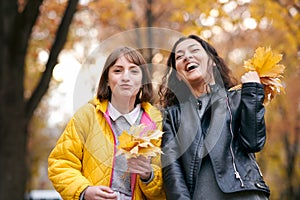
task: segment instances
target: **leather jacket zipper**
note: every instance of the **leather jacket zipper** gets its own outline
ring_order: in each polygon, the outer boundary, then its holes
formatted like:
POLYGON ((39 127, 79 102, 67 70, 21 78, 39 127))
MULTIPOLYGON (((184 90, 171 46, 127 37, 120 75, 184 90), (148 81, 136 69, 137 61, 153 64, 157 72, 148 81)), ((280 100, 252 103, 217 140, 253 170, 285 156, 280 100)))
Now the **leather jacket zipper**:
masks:
POLYGON ((229 111, 230 117, 230 128, 229 126, 230 130, 231 137, 230 146, 230 152, 232 156, 232 163, 234 171, 235 177, 237 179, 240 181, 241 187, 244 187, 244 183, 236 167, 235 161, 235 157, 234 155, 232 146, 233 142, 234 135, 232 129, 232 116, 231 109, 230 109, 228 97, 227 96, 226 103, 227 107, 229 111))

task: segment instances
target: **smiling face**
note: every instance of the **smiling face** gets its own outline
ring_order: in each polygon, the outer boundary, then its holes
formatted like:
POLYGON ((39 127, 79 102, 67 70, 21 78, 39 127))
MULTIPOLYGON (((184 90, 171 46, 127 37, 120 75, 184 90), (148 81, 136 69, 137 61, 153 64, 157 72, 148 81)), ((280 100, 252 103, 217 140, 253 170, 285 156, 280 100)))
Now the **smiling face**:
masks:
POLYGON ((128 61, 128 59, 124 56, 120 56, 117 60, 113 66, 109 68, 108 75, 108 84, 110 88, 112 93, 111 97, 111 101, 115 103, 116 99, 120 99, 129 100, 127 99, 135 100, 136 96, 140 89, 142 85, 142 72, 141 68, 137 65, 133 63, 128 61))
POLYGON ((179 78, 184 80, 190 84, 193 88, 196 86, 198 87, 203 84, 212 82, 211 79, 212 75, 212 71, 211 62, 206 52, 199 42, 193 39, 188 38, 184 40, 178 44, 175 50, 175 57, 176 69, 180 76, 179 78))

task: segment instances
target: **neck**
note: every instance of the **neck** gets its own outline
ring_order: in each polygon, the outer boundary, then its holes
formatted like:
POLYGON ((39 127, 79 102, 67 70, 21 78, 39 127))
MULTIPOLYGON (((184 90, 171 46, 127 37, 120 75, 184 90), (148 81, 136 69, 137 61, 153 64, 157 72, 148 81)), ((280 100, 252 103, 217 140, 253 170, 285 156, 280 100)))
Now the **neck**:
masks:
POLYGON ((195 97, 198 97, 202 95, 203 94, 209 93, 210 91, 209 83, 210 84, 215 84, 215 81, 213 80, 207 81, 201 80, 200 82, 196 82, 193 84, 191 84, 192 90, 193 93, 195 97))
POLYGON ((202 82, 198 82, 194 84, 191 84, 192 92, 195 97, 198 97, 202 95, 202 94, 206 94, 208 91, 208 86, 204 81, 202 82))
POLYGON ((123 99, 117 98, 113 98, 113 95, 111 99, 111 104, 122 114, 126 114, 130 112, 134 109, 135 97, 133 98, 121 98, 123 99))
POLYGON ((207 86, 208 85, 205 85, 201 88, 193 89, 193 93, 195 97, 199 97, 204 94, 208 93, 207 86))

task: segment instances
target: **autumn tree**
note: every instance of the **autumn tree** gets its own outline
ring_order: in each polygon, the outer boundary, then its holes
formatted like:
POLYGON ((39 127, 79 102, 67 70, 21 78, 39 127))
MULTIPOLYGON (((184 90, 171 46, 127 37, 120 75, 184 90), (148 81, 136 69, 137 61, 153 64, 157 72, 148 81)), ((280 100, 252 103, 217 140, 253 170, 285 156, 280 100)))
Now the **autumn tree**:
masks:
POLYGON ((57 58, 66 40, 69 26, 77 6, 78 0, 70 0, 66 8, 50 49, 49 57, 44 70, 37 85, 31 94, 26 99, 24 95, 25 91, 24 85, 25 69, 25 62, 29 41, 36 22, 39 16, 43 1, 27 0, 29 1, 9 1, 1 0, 0 4, 1 12, 1 27, 0 32, 1 36, 0 53, 0 61, 1 65, 0 74, 0 103, 1 107, 0 114, 0 134, 1 139, 0 148, 0 159, 2 160, 0 166, 0 199, 23 199, 25 190, 27 173, 27 169, 26 157, 27 153, 28 125, 41 99, 48 89, 49 83, 52 76, 52 70, 57 62, 57 58))
MULTIPOLYGON (((143 36, 139 28, 148 27, 159 27, 177 31, 186 34, 197 34, 213 44, 238 76, 243 72, 242 65, 244 60, 252 56, 257 46, 271 46, 273 50, 283 53, 283 62, 287 67, 285 75, 286 95, 279 96, 267 108, 268 141, 265 148, 258 157, 266 178, 271 187, 273 198, 287 198, 286 193, 292 193, 296 197, 299 184, 299 153, 299 126, 299 105, 300 99, 298 90, 299 70, 300 35, 299 3, 292 0, 268 0, 264 1, 254 0, 203 0, 199 1, 189 0, 179 0, 175 1, 163 0, 97 0, 92 2, 75 16, 76 23, 71 24, 70 37, 75 32, 81 32, 81 35, 76 35, 68 45, 72 48, 72 42, 88 41, 84 45, 87 50, 92 45, 86 33, 92 33, 97 29, 97 41, 101 42, 113 35, 128 30, 136 29, 136 43, 138 47, 148 47, 159 39, 148 32, 143 36), (86 20, 85 15, 91 16, 86 20), (283 183, 287 187, 282 187, 283 183)), ((28 124, 41 98, 47 90, 53 68, 57 61, 57 57, 66 38, 67 29, 73 15, 77 1, 69 1, 69 5, 74 5, 67 9, 60 7, 52 8, 57 12, 51 12, 40 6, 47 1, 19 1, 23 7, 17 7, 16 2, 2 1, 1 6, 2 12, 0 58, 1 64, 0 83, 0 116, 1 142, 0 157, 6 162, 1 162, 1 175, 0 194, 5 195, 9 191, 18 191, 11 195, 20 195, 15 198, 8 198, 8 196, 0 196, 1 199, 19 199, 24 188, 20 189, 20 185, 25 183, 26 166, 24 161, 28 132, 28 124), (40 42, 48 41, 45 49, 49 49, 49 58, 46 65, 35 62, 40 42), (43 29, 47 30, 49 25, 54 23, 58 18, 52 16, 61 12, 68 19, 66 23, 62 20, 58 29, 53 29, 49 35, 45 36, 43 29), (53 21, 41 23, 40 13, 49 16, 53 21), (23 68, 26 57, 27 69, 23 68), (25 71, 32 71, 32 74, 27 73, 25 78, 25 71), (31 34, 35 30, 36 35, 31 34)), ((150 63, 153 55, 158 52, 150 49, 145 55, 150 63)), ((89 53, 87 52, 78 59, 82 62, 89 53)))

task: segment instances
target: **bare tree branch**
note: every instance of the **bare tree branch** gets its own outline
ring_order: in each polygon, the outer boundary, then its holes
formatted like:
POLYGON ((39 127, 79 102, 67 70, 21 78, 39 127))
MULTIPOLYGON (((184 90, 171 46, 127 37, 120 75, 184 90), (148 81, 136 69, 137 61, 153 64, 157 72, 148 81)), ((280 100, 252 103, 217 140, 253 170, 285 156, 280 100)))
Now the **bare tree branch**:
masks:
POLYGON ((48 61, 46 65, 46 69, 41 78, 38 85, 34 91, 31 97, 28 101, 26 105, 26 111, 27 119, 30 119, 43 96, 47 92, 52 75, 52 72, 54 68, 57 63, 57 60, 58 56, 62 49, 66 41, 70 24, 71 24, 74 14, 76 11, 78 0, 69 0, 69 1, 60 25, 57 31, 57 37, 56 37, 52 47, 50 53, 48 61))
POLYGON ((0 74, 1 78, 1 89, 0 96, 5 99, 4 101, 12 101, 9 99, 16 99, 18 98, 23 99, 23 91, 24 69, 25 57, 28 46, 28 39, 31 33, 31 30, 39 14, 39 8, 43 1, 44 0, 31 0, 26 3, 26 8, 24 8, 23 12, 18 12, 18 6, 17 1, 1 1, 0 7, 1 9, 1 43, 0 52, 2 56, 0 61, 1 65, 1 70, 0 74), (11 80, 15 80, 16 84, 15 85, 10 83, 11 80), (8 77, 4 77, 2 76, 10 76, 8 77))
MULTIPOLYGON (((39 9, 43 2, 43 0, 30 0, 26 5, 23 11, 23 12, 18 15, 18 20, 16 21, 15 28, 15 32, 14 30, 15 36, 13 37, 15 40, 11 42, 20 42, 18 44, 19 48, 15 48, 18 49, 23 52, 22 56, 27 49, 28 43, 32 29, 34 25, 35 24, 40 12, 39 9), (21 41, 18 41, 18 39, 19 37, 21 41)), ((23 66, 24 65, 20 66, 23 67, 23 66)))

